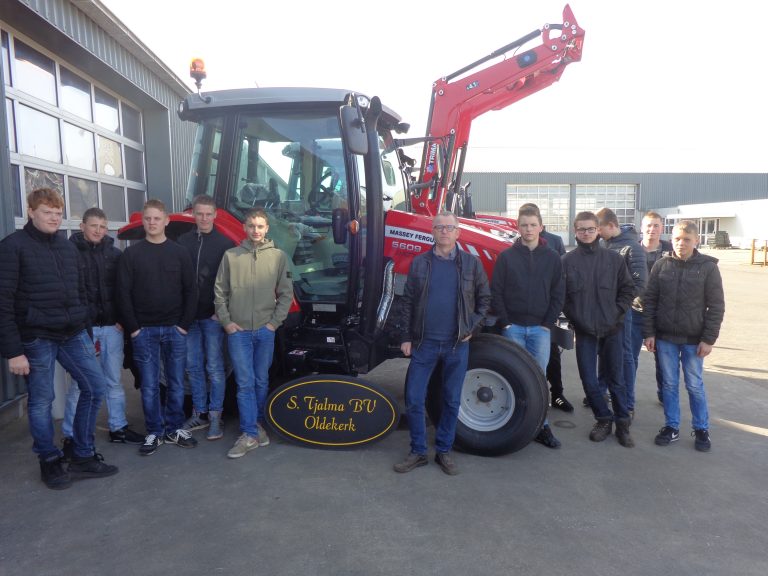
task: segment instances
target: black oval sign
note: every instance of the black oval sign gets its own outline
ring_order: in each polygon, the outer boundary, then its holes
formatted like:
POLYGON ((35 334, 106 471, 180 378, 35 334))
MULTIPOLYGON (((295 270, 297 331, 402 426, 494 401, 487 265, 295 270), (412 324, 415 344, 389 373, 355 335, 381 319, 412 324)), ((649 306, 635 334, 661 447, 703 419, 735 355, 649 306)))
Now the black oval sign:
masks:
POLYGON ((399 413, 396 404, 389 395, 372 384, 352 377, 333 375, 316 375, 291 381, 279 387, 271 395, 267 403, 267 414, 271 424, 280 435, 289 440, 318 448, 353 448, 379 440, 397 427, 399 413))

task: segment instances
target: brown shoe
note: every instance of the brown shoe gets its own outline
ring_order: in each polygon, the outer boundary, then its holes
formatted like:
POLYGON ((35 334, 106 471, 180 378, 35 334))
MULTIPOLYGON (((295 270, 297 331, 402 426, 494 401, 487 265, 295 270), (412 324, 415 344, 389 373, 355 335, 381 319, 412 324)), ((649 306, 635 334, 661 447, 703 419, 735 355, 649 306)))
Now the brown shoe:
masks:
POLYGON ((449 475, 457 475, 459 471, 457 466, 449 452, 442 453, 438 451, 435 456, 435 461, 441 468, 443 472, 449 475))
POLYGON ((394 465, 393 468, 397 473, 406 473, 411 471, 418 467, 424 466, 428 464, 427 456, 423 454, 410 453, 403 461, 394 465))
POLYGON ((598 442, 604 441, 612 432, 612 421, 608 419, 609 420, 597 420, 589 434, 589 438, 591 441, 598 442))

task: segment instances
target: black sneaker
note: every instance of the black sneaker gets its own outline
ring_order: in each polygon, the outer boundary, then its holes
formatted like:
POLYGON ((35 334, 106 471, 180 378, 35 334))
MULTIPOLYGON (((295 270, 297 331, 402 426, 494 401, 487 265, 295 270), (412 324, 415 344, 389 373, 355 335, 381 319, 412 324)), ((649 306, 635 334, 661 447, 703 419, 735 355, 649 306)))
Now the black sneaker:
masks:
POLYGON ((406 473, 411 471, 418 467, 425 466, 429 463, 426 455, 422 454, 410 453, 403 461, 398 463, 393 466, 394 470, 399 473, 406 473))
POLYGON ((708 452, 711 448, 711 443, 708 430, 704 429, 694 430, 691 435, 695 437, 695 448, 697 451, 708 452))
POLYGON ((562 395, 558 395, 553 397, 551 403, 552 407, 561 410, 565 412, 573 412, 574 408, 572 404, 562 395))
POLYGON ((97 453, 92 456, 83 458, 76 457, 68 466, 68 470, 73 480, 89 478, 97 478, 110 476, 118 473, 118 467, 113 465, 108 465, 103 462, 104 458, 101 454, 97 453))
POLYGON ((60 459, 64 462, 71 462, 75 458, 74 449, 74 445, 73 438, 69 437, 64 437, 62 441, 62 451, 63 455, 60 459))
POLYGON ((48 488, 58 490, 69 488, 72 484, 72 479, 69 473, 63 469, 63 461, 59 456, 49 460, 40 460, 41 478, 48 488))
POLYGON ((561 448, 561 443, 553 434, 549 425, 544 425, 540 431, 534 439, 537 442, 549 448, 556 449, 561 448))
POLYGON ((450 453, 446 452, 437 452, 435 456, 435 461, 441 468, 445 474, 450 475, 456 475, 459 473, 458 468, 452 457, 450 453))
POLYGON ((113 443, 134 444, 143 444, 146 437, 130 429, 128 425, 118 430, 109 432, 109 441, 113 443))
POLYGON ((668 426, 664 426, 655 437, 655 444, 661 446, 668 446, 672 442, 679 440, 679 430, 668 426))
POLYGON ((144 442, 139 448, 139 453, 142 455, 150 455, 154 453, 163 442, 163 438, 160 436, 154 434, 150 434, 145 437, 144 442))
POLYGON ((188 430, 178 429, 173 432, 167 433, 165 439, 166 442, 172 443, 185 448, 193 448, 198 445, 196 440, 188 430))

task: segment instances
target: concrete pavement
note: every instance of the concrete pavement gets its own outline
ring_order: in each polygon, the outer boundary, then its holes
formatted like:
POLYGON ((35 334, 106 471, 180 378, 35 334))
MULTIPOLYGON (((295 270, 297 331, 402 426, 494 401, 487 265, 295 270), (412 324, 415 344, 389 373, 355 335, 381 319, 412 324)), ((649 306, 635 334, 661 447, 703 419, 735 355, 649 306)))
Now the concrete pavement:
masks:
MULTIPOLYGON (((587 440, 592 414, 583 407, 573 351, 563 355, 566 396, 577 406, 574 414, 551 411, 550 420, 564 447, 553 451, 535 443, 514 454, 491 459, 457 453, 461 475, 448 478, 434 463, 401 476, 390 467, 408 452, 408 431, 399 429, 380 442, 356 451, 323 451, 294 446, 273 438, 273 443, 233 462, 224 456, 237 434, 235 422, 228 422, 224 440, 209 443, 198 431, 199 446, 191 451, 164 445, 151 457, 139 457, 135 446, 109 445, 99 430, 98 447, 109 463, 120 465, 120 473, 109 479, 80 481, 67 491, 50 491, 41 482, 25 420, 0 428, 0 575, 274 575, 607 575, 765 575, 768 571, 765 525, 768 514, 768 366, 761 348, 768 270, 749 265, 748 251, 717 251, 726 285, 726 320, 720 342, 705 364, 711 416, 712 452, 705 454, 694 451, 684 391, 680 441, 667 448, 654 446, 653 437, 665 421, 656 399, 652 356, 643 350, 638 378, 636 417, 632 430, 637 447, 625 450, 612 438, 599 445, 587 440)), ((406 361, 393 359, 366 377, 391 390, 401 402, 406 361)), ((128 389, 131 422, 143 429, 137 391, 128 389)))

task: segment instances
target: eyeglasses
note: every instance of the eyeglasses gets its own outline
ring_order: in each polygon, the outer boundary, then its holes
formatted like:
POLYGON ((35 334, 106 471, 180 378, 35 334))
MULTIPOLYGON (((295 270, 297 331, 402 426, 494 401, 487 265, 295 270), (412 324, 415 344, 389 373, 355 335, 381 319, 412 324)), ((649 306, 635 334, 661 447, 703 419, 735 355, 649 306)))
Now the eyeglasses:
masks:
POLYGON ((452 232, 457 229, 457 225, 434 225, 432 230, 439 232, 447 231, 448 232, 452 232))
POLYGON ((598 228, 594 227, 589 227, 587 228, 577 228, 576 227, 575 232, 579 234, 592 234, 596 232, 598 228))

